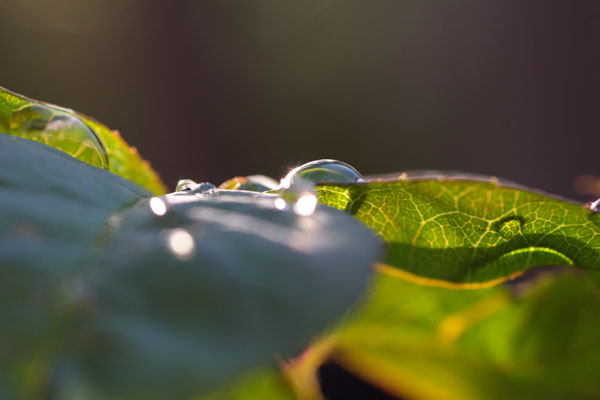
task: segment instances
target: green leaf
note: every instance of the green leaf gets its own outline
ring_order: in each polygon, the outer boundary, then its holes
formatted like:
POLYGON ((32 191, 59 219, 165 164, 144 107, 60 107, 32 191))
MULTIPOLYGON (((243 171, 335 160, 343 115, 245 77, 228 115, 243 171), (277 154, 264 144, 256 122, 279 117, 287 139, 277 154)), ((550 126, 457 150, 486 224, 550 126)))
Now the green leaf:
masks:
POLYGON ((356 301, 380 252, 379 240, 367 229, 346 214, 321 205, 310 217, 275 208, 276 195, 237 191, 181 192, 152 199, 147 191, 107 171, 86 164, 45 145, 7 135, 0 135, 0 316, 5 323, 0 335, 0 386, 15 398, 106 399, 177 399, 209 391, 247 369, 270 360, 275 353, 291 354, 298 350, 356 301))
POLYGON ((148 162, 142 159, 135 148, 131 147, 122 139, 117 131, 113 131, 104 125, 72 110, 30 99, 0 87, 0 133, 5 133, 40 142, 56 148, 89 164, 102 168, 107 168, 112 172, 122 177, 146 188, 155 194, 162 194, 166 192, 166 188, 148 162))
POLYGON ((421 286, 404 280, 380 274, 370 297, 359 314, 338 331, 337 343, 332 352, 333 361, 373 384, 403 398, 440 400, 562 398, 587 399, 600 398, 600 352, 597 343, 600 332, 600 294, 595 285, 571 274, 550 278, 544 277, 532 287, 520 288, 511 294, 506 287, 499 286, 489 289, 466 291, 421 286))
POLYGON ((600 215, 579 204, 522 188, 500 185, 497 180, 485 181, 455 178, 450 179, 440 178, 387 181, 373 181, 351 184, 322 184, 317 187, 320 202, 349 212, 379 234, 388 245, 387 254, 381 268, 387 272, 427 285, 468 288, 490 286, 518 275, 530 268, 543 265, 556 265, 600 268, 600 215))
POLYGON ((250 400, 261 399, 294 400, 297 398, 288 381, 280 371, 274 367, 256 370, 244 375, 241 379, 229 384, 217 391, 208 395, 196 397, 192 400, 250 400))

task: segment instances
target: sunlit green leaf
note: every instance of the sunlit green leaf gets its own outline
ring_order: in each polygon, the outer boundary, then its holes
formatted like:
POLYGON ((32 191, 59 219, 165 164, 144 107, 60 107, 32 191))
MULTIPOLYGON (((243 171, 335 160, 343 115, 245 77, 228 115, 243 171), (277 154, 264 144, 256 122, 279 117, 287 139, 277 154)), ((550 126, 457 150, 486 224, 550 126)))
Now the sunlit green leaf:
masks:
POLYGON ((600 397, 600 352, 597 343, 600 332, 600 294, 594 284, 569 274, 553 278, 542 278, 539 283, 515 289, 512 294, 504 287, 467 291, 419 286, 404 280, 380 274, 368 300, 358 315, 339 331, 337 344, 332 353, 334 361, 371 383, 404 398, 441 400, 498 399, 591 399, 600 397))
POLYGON ((242 378, 226 385, 220 389, 208 395, 195 397, 191 400, 249 400, 262 399, 285 400, 295 400, 297 398, 288 381, 282 373, 274 367, 257 370, 246 374, 242 378))
POLYGON ((148 162, 143 160, 134 148, 129 146, 120 136, 117 131, 112 131, 104 125, 72 110, 30 99, 7 90, 0 87, 0 133, 5 133, 40 142, 58 149, 89 164, 106 169, 147 189, 156 194, 165 194, 166 188, 148 162))
POLYGON ((209 391, 248 369, 272 359, 274 353, 294 354, 357 300, 381 249, 378 239, 366 228, 344 213, 322 206, 305 216, 275 208, 276 195, 237 191, 191 191, 151 198, 147 191, 107 171, 90 166, 45 145, 7 135, 0 135, 0 316, 4 322, 0 335, 0 381, 3 390, 17 398, 46 399, 49 393, 58 399, 179 399, 209 391))
POLYGON ((448 179, 432 177, 428 179, 415 179, 347 184, 323 184, 317 187, 321 202, 349 212, 377 232, 389 245, 382 267, 388 271, 423 284, 469 288, 491 286, 533 267, 543 265, 558 265, 600 268, 600 215, 579 204, 522 188, 501 185, 495 180, 485 182, 471 179, 448 179))

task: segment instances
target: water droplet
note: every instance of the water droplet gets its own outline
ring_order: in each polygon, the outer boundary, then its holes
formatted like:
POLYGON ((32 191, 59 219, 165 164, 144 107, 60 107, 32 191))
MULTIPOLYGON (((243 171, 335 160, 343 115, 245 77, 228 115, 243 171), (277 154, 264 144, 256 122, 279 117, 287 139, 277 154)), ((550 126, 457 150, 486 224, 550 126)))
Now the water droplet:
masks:
POLYGON ((505 239, 510 239, 515 236, 521 234, 523 221, 517 217, 509 217, 498 222, 497 226, 497 230, 500 235, 505 239))
POLYGON ((218 189, 215 185, 207 182, 197 183, 190 179, 183 179, 178 182, 176 189, 175 195, 182 194, 180 195, 198 194, 202 194, 211 190, 218 189))
POLYGON ((598 199, 592 202, 587 205, 589 209, 597 213, 600 213, 600 199, 598 199))
POLYGON ((190 179, 182 179, 180 180, 179 180, 176 187, 176 191, 183 191, 192 190, 192 186, 194 186, 198 184, 194 181, 190 179))
POLYGON ((9 134, 40 142, 60 150, 80 160, 100 168, 108 169, 108 159, 106 150, 94 131, 70 110, 58 107, 33 103, 25 105, 13 111, 8 124, 9 134))
POLYGON ((323 183, 327 182, 338 183, 353 183, 362 181, 361 174, 354 168, 345 162, 329 159, 323 159, 310 162, 293 169, 281 180, 280 187, 285 188, 292 186, 297 178, 302 178, 314 183, 323 183))
POLYGON ((167 235, 167 245, 171 252, 178 258, 182 260, 189 260, 194 254, 196 249, 193 237, 192 238, 191 234, 184 229, 180 228, 175 228, 177 229, 170 230, 167 235))
POLYGON ((159 216, 163 216, 166 214, 167 208, 165 203, 161 198, 157 197, 154 197, 150 199, 149 204, 151 210, 155 215, 159 216))

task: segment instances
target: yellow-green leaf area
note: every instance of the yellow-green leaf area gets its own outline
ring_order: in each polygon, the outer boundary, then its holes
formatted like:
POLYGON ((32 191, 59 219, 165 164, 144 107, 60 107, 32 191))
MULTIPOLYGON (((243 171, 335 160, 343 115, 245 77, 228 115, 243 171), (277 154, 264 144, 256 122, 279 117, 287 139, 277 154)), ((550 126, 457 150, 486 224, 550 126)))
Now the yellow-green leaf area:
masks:
POLYGON ((595 269, 600 268, 600 215, 579 204, 523 188, 503 186, 496 182, 455 179, 417 179, 393 181, 377 181, 349 184, 324 184, 317 186, 320 202, 349 212, 379 234, 388 245, 386 256, 381 265, 382 270, 424 284, 449 287, 474 288, 492 285, 515 276, 532 267, 546 265, 576 266, 595 269))
POLYGON ((547 398, 591 399, 600 397, 599 379, 600 352, 597 348, 597 339, 600 334, 600 295, 594 283, 570 274, 542 278, 519 290, 498 286, 492 288, 469 291, 460 291, 444 288, 426 287, 380 273, 369 297, 357 315, 337 331, 337 342, 332 351, 334 361, 374 385, 403 398, 439 400, 518 399, 547 398))
POLYGON ((101 123, 83 115, 78 114, 96 133, 103 142, 107 152, 109 161, 109 170, 114 173, 124 178, 134 182, 147 189, 155 194, 163 194, 167 192, 166 185, 162 182, 157 174, 148 161, 142 159, 135 147, 130 147, 120 135, 117 131, 110 129, 101 123))
POLYGON ((106 169, 147 189, 156 194, 161 194, 165 192, 166 188, 148 162, 142 159, 135 148, 129 146, 120 136, 117 132, 94 120, 84 116, 72 110, 34 100, 28 98, 9 91, 0 87, 0 132, 39 142, 55 148, 96 167, 106 169))

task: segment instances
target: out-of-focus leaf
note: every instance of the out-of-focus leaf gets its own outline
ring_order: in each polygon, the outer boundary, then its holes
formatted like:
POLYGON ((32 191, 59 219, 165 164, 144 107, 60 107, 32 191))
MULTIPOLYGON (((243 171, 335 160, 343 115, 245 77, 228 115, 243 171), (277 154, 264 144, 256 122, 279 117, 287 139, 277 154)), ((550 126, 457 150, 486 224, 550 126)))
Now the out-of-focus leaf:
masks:
POLYGON ((422 284, 466 288, 475 288, 493 285, 522 273, 529 268, 544 265, 558 265, 600 268, 600 215, 579 204, 521 188, 501 185, 494 179, 486 181, 456 178, 448 179, 431 177, 426 178, 346 184, 322 184, 317 186, 320 202, 349 212, 377 232, 389 245, 382 269, 422 284))
POLYGON ((274 367, 270 368, 265 368, 245 374, 241 379, 229 384, 217 391, 208 395, 196 397, 192 400, 253 400, 257 399, 290 400, 295 400, 297 398, 288 381, 280 371, 274 367))
POLYGON ((295 353, 354 302, 361 293, 380 250, 379 240, 366 228, 346 214, 321 205, 308 217, 277 209, 273 203, 278 196, 237 191, 180 192, 152 199, 147 191, 107 171, 88 165, 45 145, 7 135, 0 135, 0 316, 5 323, 0 331, 0 380, 3 390, 17 398, 42 399, 49 395, 62 399, 181 399, 210 390, 251 367, 269 361, 275 353, 295 353))
POLYGON ((579 277, 567 274, 552 278, 544 277, 529 288, 521 288, 516 298, 504 287, 466 291, 422 286, 380 273, 369 299, 356 317, 340 329, 336 346, 332 351, 334 361, 366 380, 404 398, 438 400, 563 398, 576 399, 600 398, 600 352, 597 343, 600 332, 600 294, 594 284, 579 277))
POLYGON ((93 119, 81 114, 77 114, 82 120, 94 130, 105 146, 108 155, 110 171, 145 188, 155 194, 163 194, 167 192, 166 187, 148 161, 143 160, 135 147, 130 147, 120 135, 118 131, 112 130, 103 124, 93 119))
POLYGON ((135 148, 130 146, 122 139, 117 131, 111 130, 104 125, 72 110, 30 99, 12 92, 0 87, 0 132, 5 133, 40 142, 65 152, 87 163, 100 168, 107 168, 112 172, 145 188, 156 194, 162 194, 166 192, 166 188, 148 162, 142 159, 135 148))

